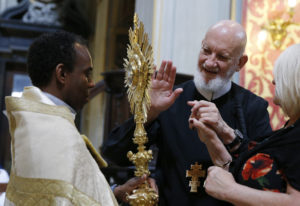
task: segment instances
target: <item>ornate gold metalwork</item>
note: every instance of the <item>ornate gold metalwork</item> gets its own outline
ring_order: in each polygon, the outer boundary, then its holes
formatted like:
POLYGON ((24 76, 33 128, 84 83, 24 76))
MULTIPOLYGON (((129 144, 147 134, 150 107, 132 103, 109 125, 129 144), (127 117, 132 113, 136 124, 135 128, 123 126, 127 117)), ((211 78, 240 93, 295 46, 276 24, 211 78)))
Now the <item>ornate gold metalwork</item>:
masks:
POLYGON ((288 13, 289 17, 286 21, 282 18, 278 17, 272 20, 266 25, 262 27, 263 29, 267 30, 270 34, 273 46, 277 49, 280 49, 287 35, 287 28, 292 25, 299 25, 299 24, 292 21, 293 20, 294 12, 294 8, 292 7, 290 7, 288 13))
POLYGON ((197 191, 197 187, 201 186, 200 185, 200 181, 197 179, 200 177, 204 177, 206 173, 206 171, 204 170, 202 170, 202 164, 199 165, 197 161, 194 165, 191 165, 191 170, 186 170, 186 177, 191 177, 191 181, 189 181, 189 185, 191 188, 190 192, 196 193, 197 191))
MULTIPOLYGON (((144 145, 148 140, 146 132, 144 128, 144 124, 147 120, 147 113, 150 107, 151 102, 150 99, 149 92, 151 85, 151 80, 153 72, 153 55, 152 48, 148 41, 148 36, 144 31, 144 27, 143 23, 139 21, 138 17, 135 13, 134 18, 134 31, 130 27, 129 34, 129 40, 130 44, 127 49, 127 55, 128 59, 124 59, 124 66, 126 71, 125 78, 125 86, 129 89, 127 90, 131 111, 134 115, 134 119, 136 124, 136 129, 135 127, 133 142, 138 145, 138 153, 133 154, 130 150, 127 155, 130 161, 134 163, 136 167, 135 176, 140 177, 145 174, 149 176, 150 172, 148 168, 148 164, 152 158, 152 150, 146 150, 144 145)), ((137 189, 133 191, 133 194, 127 197, 129 201, 130 205, 136 206, 138 205, 149 206, 156 205, 158 201, 158 196, 154 190, 149 185, 147 181, 137 189)))

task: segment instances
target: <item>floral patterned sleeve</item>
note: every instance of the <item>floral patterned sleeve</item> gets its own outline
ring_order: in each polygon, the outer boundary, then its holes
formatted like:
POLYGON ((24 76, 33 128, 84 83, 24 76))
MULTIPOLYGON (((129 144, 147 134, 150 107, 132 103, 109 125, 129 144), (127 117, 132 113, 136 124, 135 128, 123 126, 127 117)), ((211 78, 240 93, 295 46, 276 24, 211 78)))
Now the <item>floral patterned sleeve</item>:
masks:
POLYGON ((275 132, 267 138, 259 139, 262 141, 250 141, 246 144, 241 145, 239 149, 238 157, 236 158, 230 168, 230 170, 233 174, 237 182, 244 185, 261 190, 277 192, 286 192, 287 182, 295 189, 300 191, 300 137, 300 120, 298 123, 294 126, 288 127, 275 132))
POLYGON ((286 185, 285 176, 279 168, 277 163, 272 156, 266 153, 257 153, 247 160, 244 164, 238 177, 240 183, 254 188, 263 190, 267 191, 280 192, 286 192, 286 185))

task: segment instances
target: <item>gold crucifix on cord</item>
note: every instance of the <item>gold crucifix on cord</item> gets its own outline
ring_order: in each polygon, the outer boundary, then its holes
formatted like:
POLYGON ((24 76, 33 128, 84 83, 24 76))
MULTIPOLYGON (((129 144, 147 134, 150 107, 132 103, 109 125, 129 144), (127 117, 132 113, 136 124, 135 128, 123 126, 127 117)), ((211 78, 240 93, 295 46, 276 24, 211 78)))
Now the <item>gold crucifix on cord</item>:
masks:
POLYGON ((204 170, 202 170, 202 164, 199 165, 197 161, 194 165, 191 165, 191 170, 186 170, 186 177, 191 177, 191 181, 189 181, 189 185, 191 188, 190 192, 192 192, 196 193, 197 191, 197 187, 201 186, 200 185, 200 181, 197 179, 200 177, 204 177, 206 173, 206 171, 204 170))

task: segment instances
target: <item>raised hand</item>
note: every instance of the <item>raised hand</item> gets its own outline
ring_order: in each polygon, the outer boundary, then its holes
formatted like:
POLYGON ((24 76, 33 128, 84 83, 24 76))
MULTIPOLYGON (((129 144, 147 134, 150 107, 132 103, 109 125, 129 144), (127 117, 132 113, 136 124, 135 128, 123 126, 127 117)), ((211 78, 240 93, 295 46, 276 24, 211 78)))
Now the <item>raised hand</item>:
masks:
POLYGON ((172 105, 183 90, 182 88, 179 88, 173 91, 174 81, 175 83, 176 71, 176 67, 172 65, 172 61, 162 61, 161 65, 158 71, 156 71, 156 67, 152 79, 152 84, 150 93, 151 101, 151 105, 150 110, 148 113, 148 123, 152 121, 162 112, 166 110, 172 105))

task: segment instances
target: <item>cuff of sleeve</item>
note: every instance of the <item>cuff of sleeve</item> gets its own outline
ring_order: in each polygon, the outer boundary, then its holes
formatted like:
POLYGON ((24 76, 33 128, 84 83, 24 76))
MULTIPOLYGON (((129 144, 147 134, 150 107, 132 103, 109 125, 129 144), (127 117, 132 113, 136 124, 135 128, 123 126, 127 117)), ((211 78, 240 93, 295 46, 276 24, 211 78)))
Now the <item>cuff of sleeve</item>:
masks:
POLYGON ((111 186, 111 190, 114 191, 114 189, 119 185, 116 184, 114 184, 111 186))

